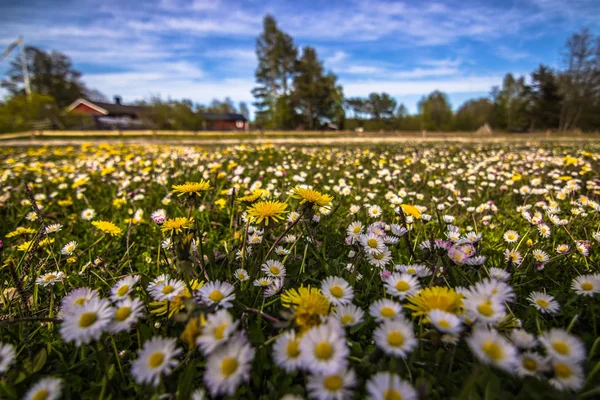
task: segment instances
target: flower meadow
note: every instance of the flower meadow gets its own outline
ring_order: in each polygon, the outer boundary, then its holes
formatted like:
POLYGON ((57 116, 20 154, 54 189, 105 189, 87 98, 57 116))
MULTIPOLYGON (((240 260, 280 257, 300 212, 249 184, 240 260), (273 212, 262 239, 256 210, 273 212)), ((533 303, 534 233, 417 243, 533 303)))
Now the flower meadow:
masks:
POLYGON ((600 147, 589 145, 529 144, 409 144, 381 147, 296 147, 244 145, 215 148, 92 144, 74 147, 5 148, 1 150, 0 235, 1 242, 0 397, 8 399, 321 399, 548 399, 600 397, 600 342, 598 332, 600 277, 600 147))

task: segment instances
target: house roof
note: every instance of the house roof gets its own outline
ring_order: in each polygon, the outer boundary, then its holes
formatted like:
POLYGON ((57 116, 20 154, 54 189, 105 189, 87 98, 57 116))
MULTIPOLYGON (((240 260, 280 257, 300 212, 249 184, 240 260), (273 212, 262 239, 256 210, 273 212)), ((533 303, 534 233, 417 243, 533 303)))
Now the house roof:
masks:
POLYGON ((148 108, 143 106, 136 106, 111 103, 98 102, 94 101, 93 104, 104 109, 108 111, 109 114, 137 114, 142 113, 148 110, 148 108))
POLYGON ((147 107, 139 106, 126 105, 113 103, 108 103, 88 100, 83 98, 79 98, 66 108, 65 113, 67 113, 71 111, 81 104, 83 104, 96 110, 102 114, 107 115, 112 115, 116 114, 125 115, 137 115, 143 112, 147 111, 147 107))
POLYGON ((247 121, 247 120, 243 115, 235 113, 203 113, 203 116, 206 121, 247 121))

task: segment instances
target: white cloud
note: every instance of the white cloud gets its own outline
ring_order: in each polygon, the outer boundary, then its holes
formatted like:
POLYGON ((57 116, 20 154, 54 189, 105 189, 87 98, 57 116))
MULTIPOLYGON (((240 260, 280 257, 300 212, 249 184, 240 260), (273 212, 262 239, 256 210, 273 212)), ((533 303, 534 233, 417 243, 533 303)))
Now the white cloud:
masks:
POLYGON ((199 80, 189 79, 184 76, 175 76, 162 72, 128 72, 124 73, 96 74, 86 74, 82 80, 91 87, 101 88, 103 93, 110 97, 114 95, 121 95, 125 102, 142 99, 147 99, 153 96, 159 96, 163 98, 186 99, 205 104, 215 98, 222 99, 227 96, 237 101, 252 101, 251 89, 256 85, 253 79, 246 80, 238 79, 208 80, 199 80))
POLYGON ((348 55, 346 52, 338 50, 330 56, 325 58, 324 62, 326 66, 330 67, 331 68, 336 68, 342 65, 342 63, 346 61, 348 59, 348 55))
POLYGON ((448 93, 467 93, 488 92, 493 85, 501 84, 502 80, 502 76, 474 76, 470 77, 459 77, 448 79, 409 81, 379 80, 349 81, 342 80, 345 96, 366 96, 370 93, 375 92, 386 92, 393 96, 420 95, 425 95, 435 90, 439 90, 448 93))
POLYGON ((504 45, 500 45, 495 48, 496 54, 500 57, 507 60, 512 61, 519 61, 531 57, 531 54, 525 51, 516 50, 504 45))

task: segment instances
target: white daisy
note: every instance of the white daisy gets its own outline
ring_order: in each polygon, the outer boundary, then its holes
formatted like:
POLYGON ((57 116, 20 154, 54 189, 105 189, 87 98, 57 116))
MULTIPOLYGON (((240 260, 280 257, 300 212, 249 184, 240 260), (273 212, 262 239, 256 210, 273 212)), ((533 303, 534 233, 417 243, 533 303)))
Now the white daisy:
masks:
POLYGON ((235 278, 242 282, 249 280, 249 276, 248 272, 244 269, 240 269, 242 268, 238 269, 234 272, 234 276, 237 277, 235 278))
POLYGON ((70 314, 65 314, 60 330, 61 335, 66 342, 74 342, 78 346, 91 343, 93 341, 98 340, 103 332, 106 331, 111 322, 113 316, 113 312, 107 299, 93 298, 88 300, 80 307, 75 308, 70 314))
POLYGON ((372 205, 367 210, 369 217, 373 218, 377 218, 381 217, 382 211, 381 207, 380 207, 377 205, 372 205))
POLYGON ((290 254, 290 250, 286 249, 282 246, 277 246, 274 251, 276 255, 283 256, 290 254))
POLYGON ((84 220, 91 220, 95 217, 96 213, 94 209, 89 208, 84 210, 83 210, 81 214, 81 218, 84 220))
POLYGON ((136 324, 139 318, 143 317, 143 302, 136 298, 125 298, 117 302, 115 309, 114 307, 113 321, 109 328, 110 331, 114 333, 122 331, 129 331, 133 325, 136 324))
POLYGON ((402 380, 398 375, 387 372, 378 372, 370 378, 366 385, 367 391, 371 400, 418 400, 418 396, 416 391, 409 382, 402 380))
POLYGON ((455 315, 441 310, 433 309, 426 315, 431 323, 438 331, 449 334, 456 335, 460 333, 462 329, 461 321, 460 318, 455 315))
POLYGON ((493 268, 489 268, 489 271, 490 277, 505 282, 509 280, 511 276, 508 272, 503 269, 495 267, 491 267, 493 268))
POLYGON ((597 293, 600 293, 600 281, 596 275, 582 275, 573 279, 571 287, 578 295, 587 296, 592 296, 597 293))
POLYGON ((508 230, 503 236, 504 240, 508 243, 515 243, 519 238, 520 237, 518 233, 513 230, 508 230))
POLYGON ((313 373, 327 373, 334 372, 347 365, 346 357, 350 354, 346 345, 345 338, 345 332, 339 323, 329 320, 328 322, 312 328, 303 335, 300 342, 301 359, 303 367, 313 373))
POLYGON ((380 237, 372 233, 365 234, 361 234, 359 237, 359 242, 363 247, 366 253, 370 254, 372 253, 376 253, 384 251, 386 249, 385 245, 380 237))
POLYGON ((179 363, 176 358, 182 351, 176 347, 176 339, 168 338, 163 338, 155 336, 150 340, 144 343, 143 348, 137 351, 138 358, 132 362, 131 372, 136 382, 140 384, 146 383, 158 386, 161 375, 169 375, 171 372, 179 363))
POLYGON ((386 290, 391 296, 397 297, 401 300, 404 300, 407 296, 411 296, 420 290, 420 284, 415 276, 406 273, 402 274, 398 273, 393 273, 390 277, 386 279, 385 284, 386 290))
POLYGON ((238 386, 243 382, 247 382, 249 378, 251 366, 255 351, 247 342, 247 339, 243 335, 238 335, 231 340, 227 346, 222 346, 210 355, 207 360, 206 369, 204 376, 204 380, 213 397, 226 394, 232 396, 235 392, 238 386))
POLYGON ((75 241, 69 241, 61 250, 61 254, 65 255, 70 256, 73 254, 77 247, 78 243, 75 241))
POLYGON ((235 299, 234 286, 226 282, 222 282, 217 280, 218 281, 209 282, 202 287, 199 291, 199 298, 202 303, 209 306, 214 306, 218 308, 228 308, 232 307, 232 303, 235 299))
POLYGON ((36 382, 27 392, 23 398, 23 400, 56 400, 60 398, 62 391, 62 380, 57 378, 43 378, 36 382))
POLYGON ((532 254, 537 263, 546 263, 549 261, 549 257, 547 253, 546 254, 543 250, 538 249, 534 250, 533 250, 532 254))
POLYGON ((329 276, 322 281, 321 286, 321 292, 333 305, 337 306, 345 304, 351 303, 354 296, 353 290, 349 283, 341 277, 333 276, 329 276))
POLYGON ((43 275, 42 275, 36 279, 36 284, 37 284, 43 287, 53 286, 55 284, 64 280, 65 276, 66 275, 62 272, 58 271, 53 271, 55 272, 50 272, 43 275))
POLYGON ((546 361, 543 357, 536 353, 528 351, 524 353, 518 357, 518 361, 516 371, 518 375, 522 377, 527 376, 539 376, 545 369, 546 361))
POLYGON ((515 296, 513 288, 510 285, 503 281, 495 279, 486 279, 476 283, 470 288, 470 292, 476 295, 493 298, 492 299, 501 303, 510 302, 514 300, 515 296))
POLYGON ((582 367, 577 364, 566 361, 557 361, 552 362, 552 370, 554 374, 553 378, 551 378, 549 382, 555 387, 560 390, 571 390, 575 391, 581 389, 584 384, 584 372, 582 367))
POLYGON ((414 336, 411 324, 403 318, 397 318, 392 320, 385 320, 381 325, 377 327, 373 334, 375 343, 387 354, 403 358, 406 358, 407 356, 417 344, 417 341, 414 336))
POLYGON ((14 361, 16 356, 16 352, 14 346, 8 343, 0 343, 0 374, 1 374, 7 371, 9 367, 14 361))
POLYGON ((268 286, 264 288, 264 290, 263 294, 265 298, 271 297, 275 295, 281 291, 283 287, 285 282, 284 278, 275 278, 277 279, 273 279, 272 283, 268 286))
POLYGON ((370 265, 380 268, 384 268, 391 261, 392 257, 391 251, 386 247, 383 251, 379 252, 371 253, 367 253, 367 260, 370 265))
POLYGON ((212 353, 216 348, 227 341, 235 332, 238 325, 239 321, 234 321, 232 316, 227 310, 223 309, 218 311, 215 313, 208 316, 205 324, 202 329, 202 333, 196 338, 196 342, 200 347, 205 355, 212 353))
POLYGON ((263 278, 259 278, 254 281, 253 280, 253 285, 259 287, 265 287, 265 288, 269 286, 273 283, 273 278, 269 277, 261 277, 263 278))
POLYGON ((376 301, 370 306, 369 311, 370 315, 378 321, 382 321, 399 317, 401 317, 402 306, 398 303, 392 300, 386 299, 381 299, 376 301))
POLYGON ((502 319, 506 314, 505 308, 504 304, 494 298, 487 297, 478 293, 468 293, 464 299, 464 307, 470 319, 489 324, 492 324, 502 319))
POLYGON ((59 224, 60 223, 56 223, 54 224, 53 224, 46 226, 45 233, 47 234, 59 232, 61 230, 62 230, 63 225, 59 224))
POLYGON ((540 341, 546 350, 548 355, 558 361, 573 363, 580 362, 586 358, 585 348, 581 340, 577 337, 561 329, 553 328, 549 332, 545 332, 540 338, 540 341))
POLYGON ((286 276, 286 269, 284 265, 280 261, 274 260, 267 260, 262 266, 262 270, 267 276, 275 278, 281 278, 286 276))
POLYGON ((164 301, 171 301, 180 296, 185 288, 185 284, 183 281, 175 279, 167 279, 160 283, 156 284, 152 286, 149 292, 150 295, 154 300, 159 302, 164 301))
POLYGON ((98 292, 89 288, 83 288, 73 289, 69 294, 64 297, 61 303, 61 313, 68 314, 73 312, 77 308, 82 306, 89 300, 100 297, 99 296, 98 292))
POLYGON ((511 341, 518 347, 522 349, 531 349, 537 346, 537 340, 535 336, 527 332, 523 329, 516 329, 511 332, 510 337, 511 341))
POLYGON ((544 292, 533 292, 528 296, 528 300, 539 312, 550 314, 554 314, 560 310, 560 306, 553 296, 548 295, 544 292))
POLYGON ((289 373, 298 370, 301 364, 300 352, 300 339, 295 335, 294 331, 288 331, 277 338, 273 345, 273 357, 277 365, 289 373))
POLYGON ((363 321, 364 311, 359 307, 353 304, 346 304, 336 307, 332 312, 332 316, 339 321, 341 325, 350 327, 357 325, 363 321))
POLYGON ((307 379, 306 387, 311 398, 319 400, 338 400, 349 399, 353 397, 353 393, 352 389, 356 384, 356 376, 353 370, 344 368, 332 373, 309 375, 307 379))
POLYGON ((431 270, 426 266, 414 264, 415 265, 394 265, 394 269, 399 272, 404 273, 411 275, 415 275, 420 278, 426 277, 432 274, 431 270))
POLYGON ((206 391, 202 388, 198 388, 192 392, 190 400, 208 400, 208 398, 206 394, 206 391))
POLYGON ((474 330, 470 337, 466 339, 471 350, 482 363, 486 364, 493 365, 508 372, 513 372, 515 366, 517 362, 517 350, 512 344, 497 332, 493 330, 489 330, 485 328, 480 328, 474 330))
POLYGON ((359 221, 355 221, 350 224, 347 229, 347 235, 353 237, 357 236, 361 234, 362 234, 363 228, 363 224, 359 221))
POLYGON ((128 297, 139 280, 141 276, 137 275, 127 276, 118 281, 111 289, 111 294, 110 299, 114 302, 121 300, 128 297))

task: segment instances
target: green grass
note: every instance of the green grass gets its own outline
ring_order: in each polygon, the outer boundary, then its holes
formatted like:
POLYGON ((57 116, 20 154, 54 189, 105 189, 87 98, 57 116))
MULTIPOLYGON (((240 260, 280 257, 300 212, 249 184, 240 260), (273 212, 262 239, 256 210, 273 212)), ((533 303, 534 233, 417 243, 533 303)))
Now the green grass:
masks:
MULTIPOLYGON (((592 142, 577 144, 393 144, 370 146, 213 146, 205 148, 180 147, 161 144, 0 148, 3 190, 0 196, 2 253, 0 342, 14 344, 18 357, 0 379, 0 398, 20 398, 42 377, 62 378, 64 399, 155 398, 162 394, 187 399, 192 390, 203 387, 210 356, 179 339, 191 317, 214 315, 215 309, 191 300, 163 303, 174 316, 161 314, 146 287, 156 277, 165 273, 191 287, 195 281, 224 281, 235 285, 233 306, 228 310, 255 351, 248 380, 229 398, 250 399, 278 399, 291 392, 308 399, 307 370, 288 373, 274 362, 272 345, 283 332, 304 330, 279 298, 285 291, 303 286, 319 287, 327 276, 340 276, 353 287, 353 303, 365 312, 362 323, 345 330, 343 345, 348 349, 347 366, 356 373, 356 383, 350 390, 355 399, 367 397, 367 381, 377 372, 390 371, 411 384, 423 399, 552 399, 593 398, 599 393, 600 350, 598 336, 599 296, 578 296, 570 287, 576 276, 599 273, 600 247, 593 234, 600 229, 598 210, 600 146, 592 142), (365 226, 382 220, 384 230, 394 223, 410 229, 396 244, 388 244, 391 260, 382 268, 391 272, 395 265, 423 265, 432 274, 419 278, 420 287, 466 288, 489 277, 491 268, 506 270, 516 300, 498 305, 508 316, 491 324, 506 339, 518 325, 536 337, 553 328, 566 329, 585 345, 584 359, 573 362, 583 369, 582 381, 573 391, 556 389, 549 382, 555 376, 552 367, 534 377, 520 377, 513 366, 507 371, 482 363, 466 343, 469 337, 481 328, 467 320, 455 344, 443 341, 443 333, 410 312, 408 299, 394 298, 361 245, 347 240, 347 227, 356 220, 365 226), (67 293, 82 286, 94 289, 107 300, 114 285, 127 275, 141 276, 132 296, 142 301, 145 315, 125 333, 104 332, 99 340, 80 346, 63 340, 61 302, 67 293), (394 299, 404 306, 403 313, 417 341, 404 358, 387 354, 373 339, 380 324, 368 314, 371 303, 382 298, 394 299), (140 348, 155 335, 177 339, 178 365, 154 387, 136 383, 131 367, 140 348), (235 199, 259 187, 268 190, 263 199, 284 202, 301 216, 298 223, 271 220, 267 226, 246 223, 243 215, 250 205, 235 199), (287 271, 282 291, 269 298, 252 281, 265 275, 260 268, 269 258, 283 261, 287 271), (330 210, 313 208, 290 195, 290 190, 301 182, 334 197, 330 210), (169 218, 192 217, 194 222, 179 233, 162 232, 150 215, 162 207, 169 218), (560 311, 552 315, 538 312, 527 299, 533 291, 546 291, 560 304, 560 311), (212 189, 193 196, 172 195, 172 185, 209 180, 212 189), (470 232, 482 235, 472 249, 448 242, 448 225, 459 227, 462 238, 470 232), (122 230, 116 237, 103 233, 80 215, 88 208, 95 209, 94 221, 110 221, 122 230), (394 210, 393 199, 420 206, 425 218, 411 220, 394 210), (487 258, 482 266, 457 263, 450 256, 469 250, 487 258), (551 235, 545 238, 516 208, 531 205, 529 213, 550 227, 551 235), (64 280, 46 287, 36 284, 36 279, 55 270, 65 273, 64 280), (506 261, 505 250, 518 250, 524 259, 519 265, 506 261), (532 251, 541 250, 550 257, 541 269, 532 251), (510 229, 521 235, 516 243, 507 243, 502 236, 510 229), (73 256, 60 253, 70 240, 78 243, 73 256), (261 243, 250 245, 252 229, 263 230, 261 243), (450 252, 442 246, 432 251, 424 247, 436 240, 447 242, 450 252), (233 273, 243 267, 251 279, 240 283, 233 273), (45 234, 42 226, 62 224, 60 232, 45 234), (371 217, 367 206, 381 206, 381 214, 371 217), (551 223, 550 214, 567 221, 563 227, 551 223), (578 249, 581 240, 591 249, 586 257, 578 249), (31 233, 11 235, 18 227, 31 228, 31 233), (290 254, 278 255, 269 249, 281 246, 290 254), (32 203, 40 207, 41 220, 32 213, 32 203), (558 244, 569 245, 568 253, 557 253, 558 244), (161 243, 171 237, 173 249, 163 248, 161 243), (38 243, 43 238, 55 239, 52 243, 38 243), (290 233, 296 240, 283 240, 290 233)), ((546 358, 543 345, 531 350, 546 358)))

